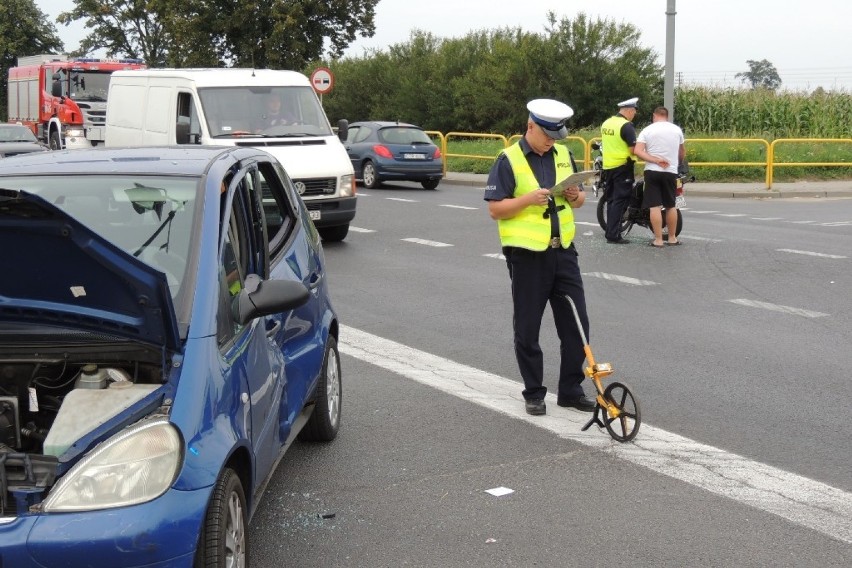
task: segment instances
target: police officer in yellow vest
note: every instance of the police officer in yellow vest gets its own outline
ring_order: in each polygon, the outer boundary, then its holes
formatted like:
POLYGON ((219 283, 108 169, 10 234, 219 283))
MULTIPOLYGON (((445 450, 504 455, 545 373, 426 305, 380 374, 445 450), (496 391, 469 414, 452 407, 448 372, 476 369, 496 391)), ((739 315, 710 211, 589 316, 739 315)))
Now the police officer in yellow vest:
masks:
POLYGON ((601 126, 603 169, 602 175, 606 189, 607 209, 606 213, 607 225, 605 234, 608 244, 624 244, 630 242, 621 236, 621 220, 631 198, 634 181, 634 158, 633 149, 638 138, 632 121, 637 111, 638 98, 632 98, 618 103, 619 113, 607 119, 601 126))
POLYGON ((548 188, 577 170, 573 157, 565 146, 554 144, 567 136, 566 122, 574 113, 568 105, 551 99, 536 99, 528 103, 529 116, 525 135, 519 141, 503 151, 491 168, 484 197, 488 204, 490 216, 497 221, 499 234, 510 275, 514 313, 513 322, 515 352, 524 385, 525 412, 534 415, 546 414, 545 396, 548 389, 543 385, 543 355, 538 341, 545 304, 550 303, 561 344, 561 359, 557 405, 591 412, 596 402, 585 395, 582 387, 584 355, 583 342, 566 295, 574 300, 587 338, 589 329, 583 285, 573 238, 575 233, 573 210, 583 205, 586 196, 581 187, 572 186, 553 196, 548 188))

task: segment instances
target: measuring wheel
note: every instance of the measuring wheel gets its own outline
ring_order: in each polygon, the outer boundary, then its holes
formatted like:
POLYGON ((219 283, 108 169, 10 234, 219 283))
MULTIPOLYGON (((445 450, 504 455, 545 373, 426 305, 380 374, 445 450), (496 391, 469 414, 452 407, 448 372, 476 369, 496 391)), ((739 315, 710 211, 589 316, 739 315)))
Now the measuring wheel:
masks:
POLYGON ((603 416, 603 424, 613 439, 620 442, 626 442, 632 440, 638 432, 641 422, 639 403, 634 396, 628 386, 619 382, 613 382, 606 387, 603 396, 604 400, 615 407, 618 414, 614 416, 605 408, 600 408, 603 416))

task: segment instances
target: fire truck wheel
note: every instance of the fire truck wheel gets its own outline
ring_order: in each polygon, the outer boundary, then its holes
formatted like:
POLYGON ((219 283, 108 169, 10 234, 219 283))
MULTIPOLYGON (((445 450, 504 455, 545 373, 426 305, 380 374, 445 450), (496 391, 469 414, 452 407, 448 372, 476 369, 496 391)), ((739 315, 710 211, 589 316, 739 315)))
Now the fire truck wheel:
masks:
POLYGON ((61 143, 58 131, 55 130, 50 133, 49 138, 49 146, 51 150, 61 150, 61 143))

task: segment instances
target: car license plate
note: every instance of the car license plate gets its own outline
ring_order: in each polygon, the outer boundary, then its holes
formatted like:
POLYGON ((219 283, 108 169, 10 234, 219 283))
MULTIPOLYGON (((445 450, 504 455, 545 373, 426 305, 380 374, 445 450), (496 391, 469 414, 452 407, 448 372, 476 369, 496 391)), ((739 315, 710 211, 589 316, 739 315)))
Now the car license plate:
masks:
POLYGON ((676 208, 681 208, 685 206, 685 197, 682 195, 678 195, 680 196, 676 196, 676 208))
POLYGON ((321 211, 319 210, 309 210, 309 216, 311 220, 320 220, 321 216, 321 211))
POLYGON ((413 153, 406 153, 402 155, 404 159, 422 160, 426 159, 426 155, 425 154, 413 153))

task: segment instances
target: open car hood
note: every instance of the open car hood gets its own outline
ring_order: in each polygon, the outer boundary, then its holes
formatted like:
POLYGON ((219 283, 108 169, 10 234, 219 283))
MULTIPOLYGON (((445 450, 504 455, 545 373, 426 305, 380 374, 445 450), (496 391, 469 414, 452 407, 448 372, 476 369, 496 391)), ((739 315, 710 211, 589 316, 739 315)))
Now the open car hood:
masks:
POLYGON ((175 351, 180 347, 180 336, 166 277, 163 273, 120 249, 39 196, 23 191, 0 189, 0 322, 49 326, 120 337, 175 351))

